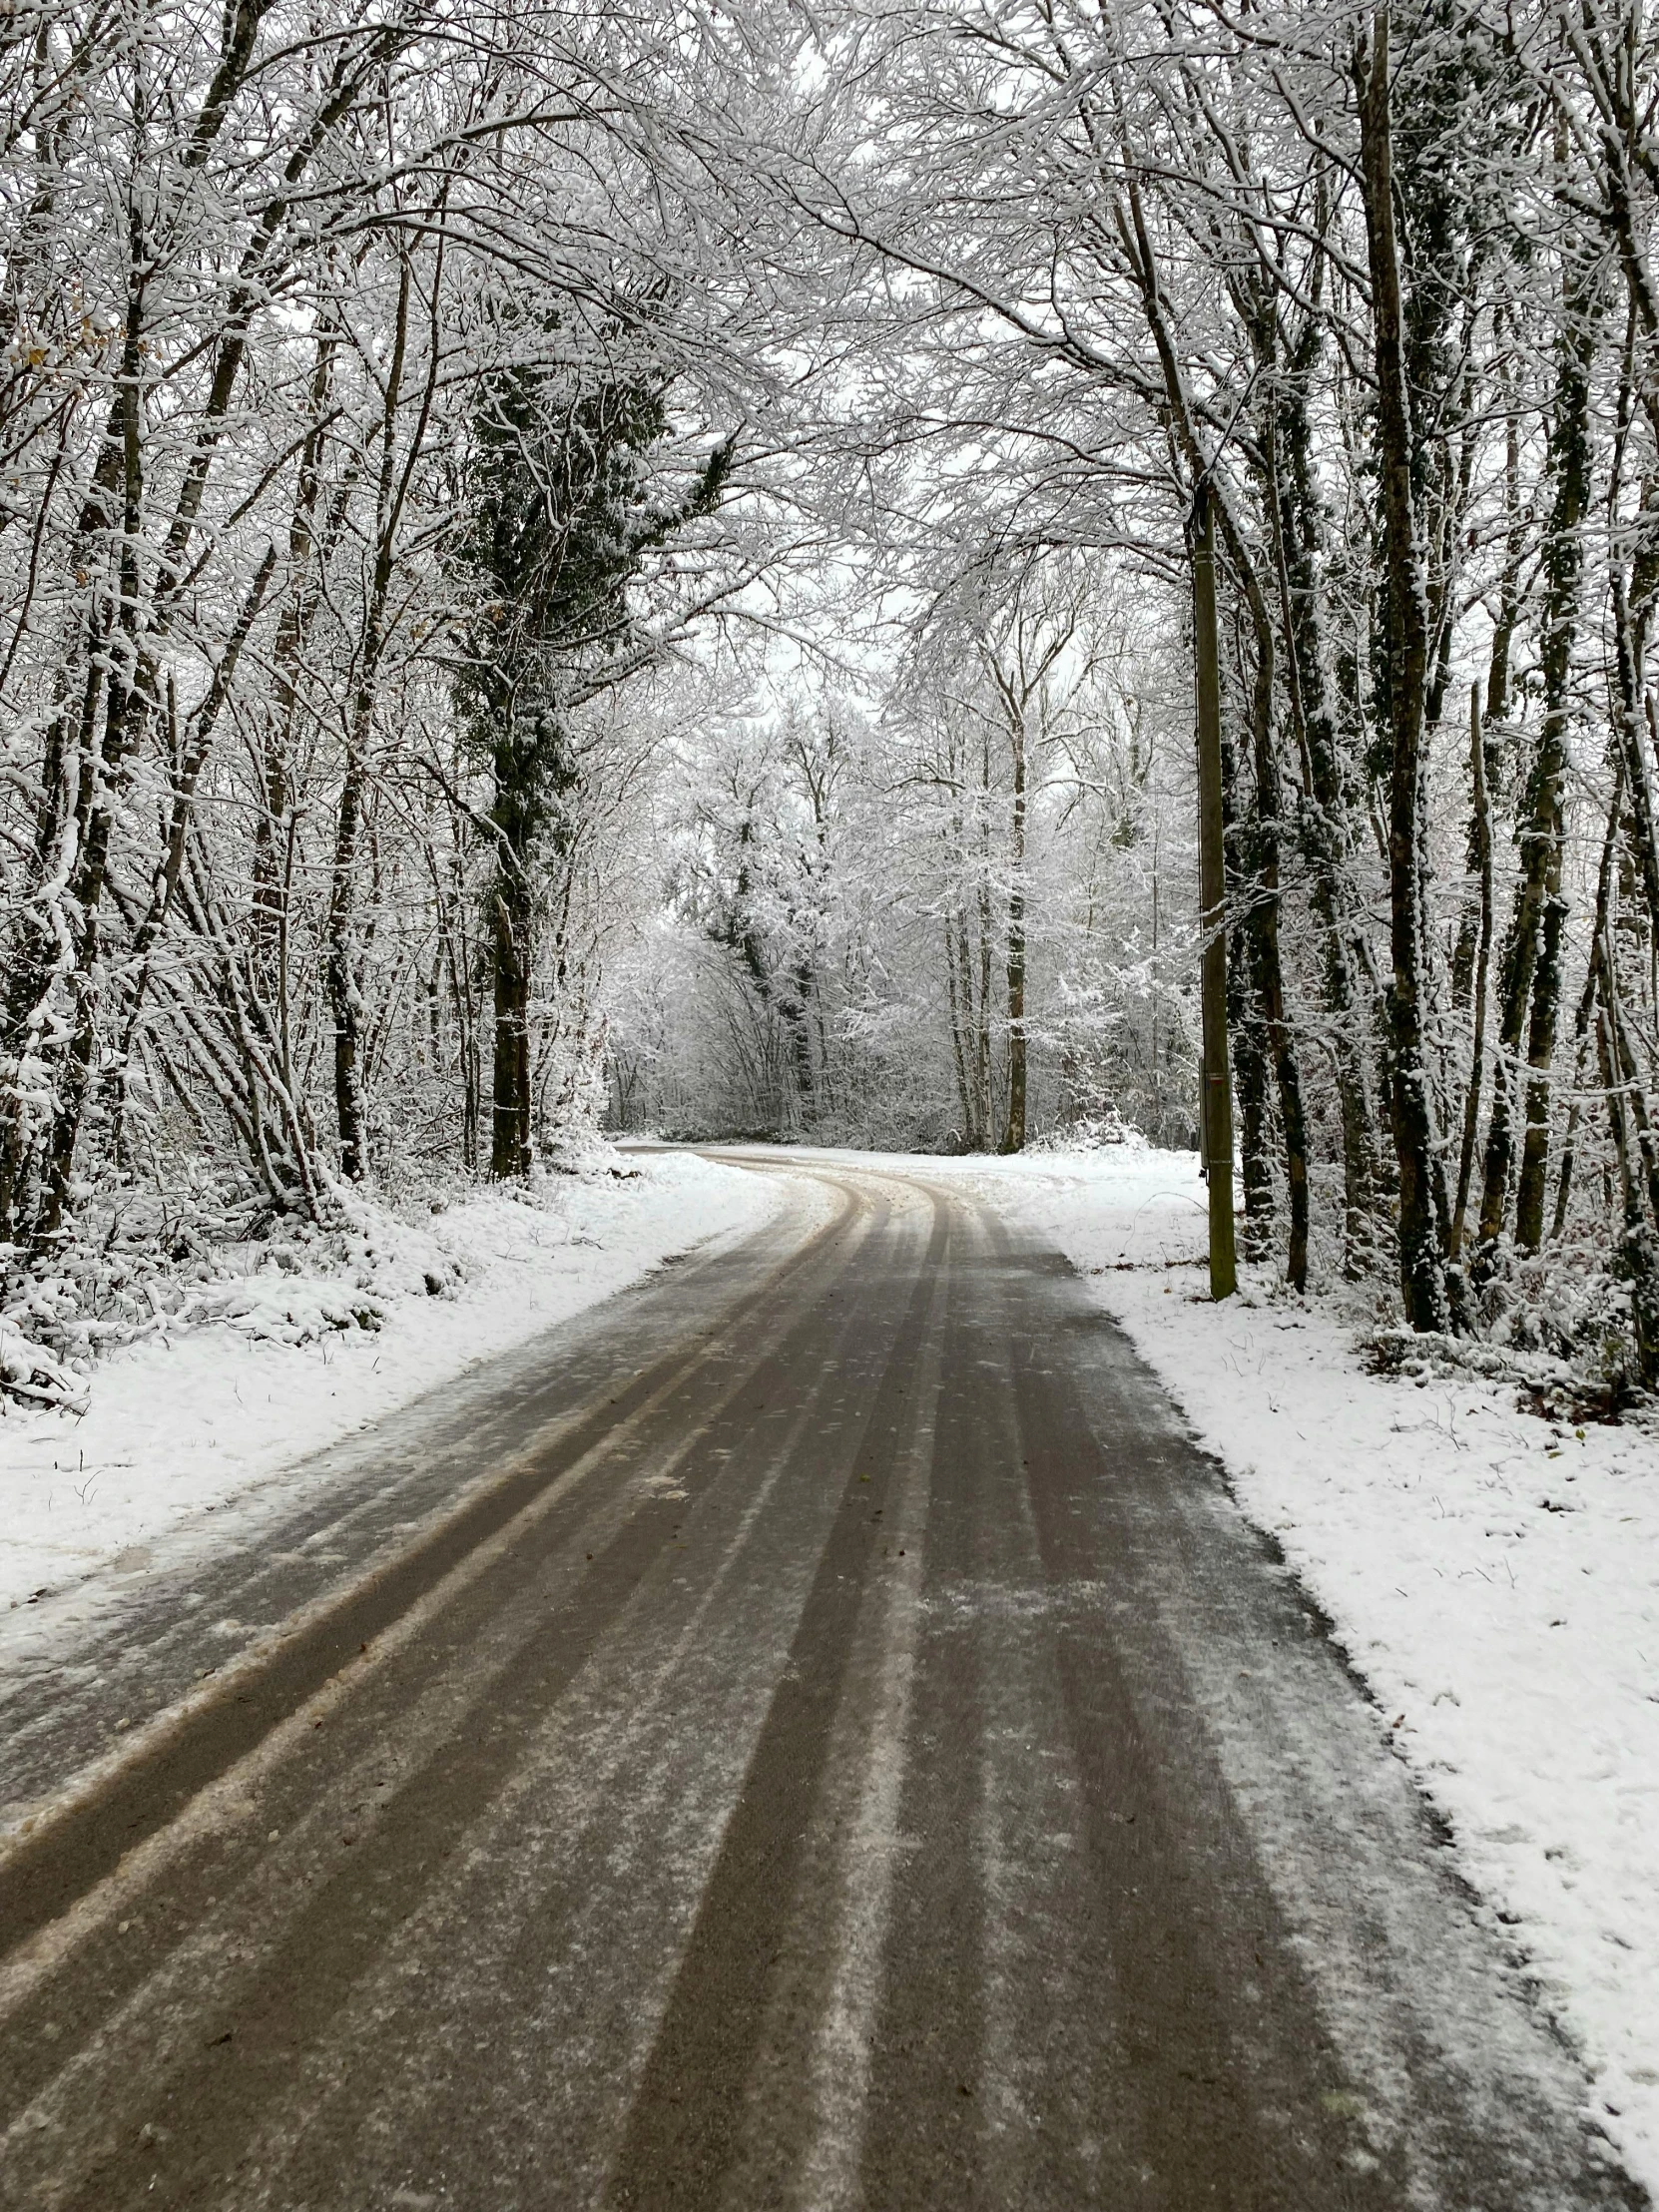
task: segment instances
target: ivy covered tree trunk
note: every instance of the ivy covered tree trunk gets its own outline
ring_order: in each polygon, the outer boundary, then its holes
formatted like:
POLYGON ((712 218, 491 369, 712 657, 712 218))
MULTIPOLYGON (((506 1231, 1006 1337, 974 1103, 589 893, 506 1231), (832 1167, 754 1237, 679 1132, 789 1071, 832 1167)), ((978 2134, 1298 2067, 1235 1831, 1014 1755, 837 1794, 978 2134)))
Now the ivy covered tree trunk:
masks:
POLYGON ((1369 1273, 1376 1243, 1377 1149, 1367 1065, 1368 1012, 1363 927, 1350 863, 1353 846, 1340 737, 1328 674, 1319 570, 1324 530, 1312 452, 1307 390, 1318 347, 1318 324, 1310 317, 1306 338, 1287 369, 1268 449, 1272 509, 1288 643, 1288 682, 1292 715, 1306 754, 1306 788, 1299 821, 1301 847, 1310 867, 1312 904, 1324 930, 1323 981, 1332 1034, 1344 1173, 1344 1272, 1352 1277, 1369 1273))
POLYGON ((488 912, 493 1014, 491 1093, 490 1174, 497 1179, 523 1178, 532 1168, 533 1072, 532 1003, 534 998, 537 930, 543 880, 568 859, 567 810, 580 780, 561 718, 551 710, 519 712, 510 704, 504 710, 493 759, 494 800, 489 819, 496 837, 497 856, 488 912))
POLYGON ((1564 301, 1561 373, 1551 460, 1557 490, 1546 557, 1547 597, 1542 657, 1545 711, 1531 849, 1524 864, 1542 878, 1542 920, 1528 1027, 1524 1133, 1516 1198, 1516 1243, 1523 1252, 1536 1252, 1542 1241, 1550 1130, 1551 1072, 1562 987, 1562 955, 1567 906, 1561 883, 1565 838, 1564 792, 1571 713, 1571 666, 1578 625, 1583 566, 1582 526, 1588 505, 1590 470, 1589 423, 1590 375, 1594 354, 1593 300, 1583 282, 1568 282, 1564 301))
POLYGON ((651 452, 668 427, 665 387, 660 379, 574 383, 556 370, 524 367, 487 381, 474 413, 469 461, 471 524, 457 565, 481 596, 468 659, 455 689, 472 748, 488 762, 495 793, 489 821, 498 847, 487 915, 494 1021, 490 1173, 500 1179, 526 1176, 532 1164, 533 1038, 538 919, 547 886, 569 868, 580 775, 572 750, 569 708, 639 662, 627 593, 648 552, 716 504, 732 458, 730 442, 714 449, 687 497, 672 506, 656 506, 646 496, 651 452))
POLYGON ((1561 884, 1570 716, 1569 681, 1582 569, 1581 528, 1589 496, 1588 383, 1592 329, 1580 286, 1576 309, 1565 321, 1549 462, 1555 485, 1545 557, 1546 603, 1543 643, 1544 715, 1523 798, 1517 835, 1519 867, 1514 905, 1499 970, 1497 1058, 1484 1158, 1476 1273, 1489 1278, 1504 1227, 1517 1150, 1521 1152, 1521 1186, 1517 1191, 1516 1239, 1523 1250, 1535 1250, 1541 1239, 1548 1142, 1549 1072, 1560 992, 1564 909, 1561 884), (1523 1092, 1517 1066, 1524 1037, 1529 1075, 1523 1092))

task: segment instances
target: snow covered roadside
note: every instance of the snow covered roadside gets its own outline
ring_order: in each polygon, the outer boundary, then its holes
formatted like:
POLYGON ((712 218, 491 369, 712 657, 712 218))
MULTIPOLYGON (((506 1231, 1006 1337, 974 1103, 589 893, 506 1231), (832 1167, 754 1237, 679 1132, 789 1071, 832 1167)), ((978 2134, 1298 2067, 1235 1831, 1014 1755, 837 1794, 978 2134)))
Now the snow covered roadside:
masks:
POLYGON ((1204 1252, 1204 1194, 1193 1156, 1127 1148, 936 1165, 1070 1258, 1163 1380, 1206 1446, 1222 1458, 1245 1510, 1277 1539, 1383 1707, 1395 1744, 1453 1827, 1465 1872, 1525 1955, 1543 2001, 1581 2048, 1594 2079, 1596 2116, 1640 2180, 1659 2194, 1659 1449, 1650 1430, 1592 1425, 1580 1431, 1516 1409, 1514 1389, 1478 1381, 1388 1378, 1366 1374, 1349 1333, 1319 1304, 1250 1297, 1217 1308, 1192 1261, 1204 1252))
POLYGON ((478 1191, 418 1221, 367 1213, 346 1272, 307 1273, 302 1249, 274 1251, 248 1276, 206 1284, 184 1329, 172 1325, 95 1366, 86 1412, 8 1408, 0 1426, 0 1621, 40 1598, 71 1590, 99 1568, 156 1568, 227 1532, 227 1522, 267 1501, 281 1470, 452 1378, 619 1291, 668 1258, 716 1237, 758 1229, 783 1203, 781 1185, 686 1153, 618 1157, 623 1171, 548 1178, 530 1202, 503 1190, 478 1191))

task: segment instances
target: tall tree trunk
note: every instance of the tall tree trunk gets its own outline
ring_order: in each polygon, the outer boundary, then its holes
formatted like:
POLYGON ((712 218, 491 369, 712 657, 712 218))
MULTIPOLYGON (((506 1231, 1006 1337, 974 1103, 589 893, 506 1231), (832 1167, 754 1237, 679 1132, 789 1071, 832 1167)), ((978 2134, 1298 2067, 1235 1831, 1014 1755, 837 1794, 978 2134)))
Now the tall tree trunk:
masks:
POLYGON ((965 918, 959 906, 953 906, 945 912, 943 925, 950 1037, 957 1092, 963 1119, 962 1140, 965 1151, 980 1150, 975 1108, 976 1101, 971 1070, 972 988, 965 918))
POLYGON ((107 595, 101 588, 92 592, 79 710, 61 705, 50 727, 25 897, 8 952, 0 1046, 0 1242, 13 1243, 26 1236, 44 1136, 37 1098, 38 1080, 24 1080, 24 1063, 38 1054, 56 978, 68 961, 75 934, 62 910, 61 884, 71 871, 85 825, 83 796, 94 773, 90 735, 101 712, 107 657, 98 625, 107 617, 107 595))
POLYGON ((1655 800, 1650 737, 1659 752, 1659 731, 1653 730, 1653 701, 1646 684, 1646 654, 1655 596, 1659 589, 1659 486, 1650 479, 1643 489, 1640 511, 1641 543, 1630 565, 1615 560, 1611 565, 1617 711, 1614 734, 1622 783, 1627 797, 1626 839, 1635 873, 1642 889, 1648 929, 1659 942, 1659 807, 1655 800))
POLYGON ((992 986, 994 953, 991 870, 991 778, 988 740, 980 755, 981 783, 978 818, 979 845, 976 881, 977 903, 977 1031, 975 1041, 975 1077, 980 1145, 988 1150, 992 1140, 993 1074, 992 986))
POLYGON ((1601 997, 1600 968, 1603 944, 1608 941, 1616 854, 1618 849, 1625 789, 1622 762, 1615 748, 1613 781, 1598 872, 1591 954, 1575 1017, 1575 1059, 1574 1090, 1559 1165, 1552 1237, 1557 1242, 1563 1234, 1568 1213, 1583 1100, 1578 1094, 1597 1007, 1601 997))
POLYGON ((1598 991, 1597 1039, 1599 1067, 1617 1163, 1624 1219, 1617 1254, 1618 1270, 1629 1283, 1639 1379, 1647 1388, 1659 1382, 1659 1141, 1623 1013, 1613 931, 1607 925, 1592 948, 1592 975, 1598 991))
POLYGON ((1028 1053, 1026 1023, 1027 960, 1025 866, 1026 857, 1027 748, 1023 716, 1013 719, 1010 728, 1013 780, 1010 821, 1010 886, 1008 899, 1005 966, 1008 1023, 1007 1110, 999 1151, 1007 1155, 1022 1151, 1026 1141, 1028 1053))
POLYGON ((527 1176, 531 1162, 531 1083, 529 1013, 533 967, 533 901, 519 855, 504 855, 498 870, 491 908, 494 1030, 492 1073, 492 1116, 490 1174, 498 1180, 527 1176))
MULTIPOLYGON (((1288 1018, 1279 939, 1279 779, 1274 747, 1275 650, 1273 618, 1267 596, 1221 475, 1213 467, 1202 446, 1174 340, 1157 258, 1151 244, 1138 177, 1131 168, 1126 185, 1128 211, 1117 219, 1120 238, 1131 260, 1144 310, 1159 357, 1172 429, 1194 483, 1208 482, 1223 542, 1249 618, 1256 653, 1250 720, 1257 793, 1256 815, 1246 830, 1238 815, 1240 844, 1249 843, 1249 867, 1256 879, 1245 889, 1249 904, 1242 931, 1251 941, 1250 977, 1261 1004, 1263 1042, 1276 1082, 1284 1141, 1290 1209, 1288 1276, 1298 1291, 1306 1285, 1309 1220, 1307 1133, 1296 1042, 1288 1018)), ((1247 1072, 1241 1065, 1238 1080, 1246 1186, 1246 1252, 1251 1240, 1248 1141, 1252 1125, 1247 1072)), ((1246 1046, 1244 1032, 1235 1026, 1235 1058, 1246 1046)))
MULTIPOLYGON (((1248 853, 1246 894, 1252 906, 1247 926, 1252 943, 1254 979, 1276 1083, 1285 1156, 1289 1217, 1287 1281, 1298 1294, 1306 1290, 1310 1222, 1307 1130, 1298 1054, 1288 1014, 1280 937, 1280 850, 1281 785, 1274 736, 1274 664, 1272 623, 1264 603, 1252 606, 1258 657, 1251 712, 1255 791, 1253 816, 1241 828, 1241 844, 1248 853)), ((1247 600, 1260 597, 1247 586, 1247 600)))
POLYGON ((1450 1257, 1456 1262, 1461 1252, 1478 1130, 1485 1055, 1485 1032, 1488 1006, 1490 957, 1494 919, 1493 852, 1479 686, 1473 685, 1470 694, 1470 736, 1472 796, 1470 839, 1473 866, 1477 880, 1475 944, 1471 964, 1470 991, 1473 1013, 1469 1079, 1465 1094, 1464 1117, 1457 1187, 1450 1242, 1450 1257))
POLYGON ((1288 651, 1288 687, 1292 712, 1306 761, 1306 782, 1300 825, 1302 845, 1310 866, 1312 902, 1323 926, 1324 996, 1331 1013, 1345 1184, 1344 1272, 1352 1277, 1369 1272, 1375 1243, 1376 1139, 1367 1070, 1360 936, 1338 729, 1327 676, 1318 560, 1322 532, 1307 406, 1307 381, 1319 332, 1311 319, 1308 337, 1287 376, 1270 456, 1272 506, 1288 651))
POLYGON ((361 1015, 355 927, 357 892, 356 883, 368 742, 373 702, 372 686, 365 682, 355 703, 340 794, 326 923, 324 982, 332 1029, 332 1073, 340 1173, 347 1182, 361 1181, 368 1171, 367 1140, 360 1061, 361 1015))
MULTIPOLYGON (((1547 612, 1543 652, 1545 715, 1543 748, 1561 767, 1551 775, 1548 802, 1548 847, 1543 859, 1545 904, 1528 1031, 1529 1081, 1526 1094, 1526 1123, 1516 1201, 1516 1240, 1523 1252, 1536 1252, 1542 1242, 1552 1094, 1550 1078, 1562 984, 1562 942, 1567 908, 1562 889, 1564 809, 1571 661, 1578 625, 1583 569, 1582 525, 1588 506, 1590 469, 1589 390, 1595 343, 1594 282, 1571 281, 1564 287, 1563 354, 1554 455, 1557 489, 1551 540, 1546 552, 1547 612)), ((1544 808, 1534 818, 1543 826, 1544 808)))
POLYGON ((1527 1068, 1515 1238, 1522 1251, 1535 1251, 1541 1241, 1549 1139, 1550 1072, 1561 986, 1561 955, 1565 910, 1561 887, 1571 659, 1577 629, 1583 558, 1581 531, 1589 493, 1589 375, 1594 342, 1590 297, 1582 276, 1564 284, 1561 353, 1549 461, 1554 490, 1545 554, 1546 600, 1543 641, 1544 717, 1524 796, 1517 837, 1519 867, 1515 904, 1500 969, 1499 1060, 1486 1145, 1476 1268, 1482 1279, 1494 1271, 1515 1160, 1517 1109, 1523 1105, 1517 1062, 1524 1034, 1527 1068))
MULTIPOLYGON (((1485 703, 1485 720, 1488 726, 1507 723, 1510 707, 1510 658, 1520 611, 1520 570, 1526 547, 1526 525, 1521 496, 1519 415, 1514 402, 1514 368, 1507 356, 1501 361, 1498 374, 1505 405, 1504 509, 1506 518, 1505 565, 1499 588, 1498 610, 1492 629, 1485 703)), ((1493 343, 1502 343, 1504 319, 1501 312, 1494 316, 1493 343)))
POLYGON ((1248 930, 1234 932, 1228 946, 1228 1016, 1233 1054, 1243 1209, 1238 1231, 1239 1250, 1254 1265, 1265 1264, 1271 1257, 1276 1206, 1270 1152, 1269 1061, 1259 1003, 1251 973, 1252 951, 1248 930))
POLYGON ((1611 1038, 1612 1020, 1606 1008, 1599 1010, 1596 1023, 1599 1070, 1605 1096, 1619 1179, 1623 1220, 1617 1256, 1618 1269, 1630 1286, 1632 1322, 1639 1382, 1649 1390, 1659 1383, 1659 1240, 1641 1202, 1639 1181, 1632 1158, 1629 1100, 1611 1038))
POLYGON ((1361 151, 1377 368, 1379 464, 1382 495, 1386 607, 1387 705, 1391 754, 1388 829, 1391 976, 1387 999, 1388 1074, 1398 1185, 1399 1270, 1405 1312, 1413 1330, 1445 1331, 1453 1319, 1446 1274, 1449 1212, 1423 1044, 1421 878, 1423 724, 1428 651, 1426 591, 1412 485, 1412 430, 1403 361, 1401 292, 1393 209, 1389 59, 1389 9, 1378 7, 1360 64, 1361 151))
POLYGON ((124 765, 136 745, 147 701, 140 647, 145 482, 142 395, 147 349, 146 302, 150 251, 137 201, 129 208, 129 287, 118 399, 121 446, 122 519, 117 562, 118 598, 108 633, 102 741, 92 746, 90 725, 83 731, 82 776, 78 802, 79 851, 68 888, 74 940, 70 980, 72 1007, 69 1043, 61 1064, 35 1239, 53 1240, 62 1227, 83 1118, 93 1082, 104 965, 104 933, 101 912, 124 765))
MULTIPOLYGON (((1233 1062, 1235 1101, 1243 1209, 1237 1225, 1237 1250, 1253 1265, 1265 1265, 1271 1259, 1276 1209, 1271 1153, 1270 1059, 1255 967, 1255 938, 1247 925, 1232 929, 1227 940, 1227 1015, 1233 1062)), ((1239 805, 1237 756, 1224 722, 1222 749, 1222 775, 1227 897, 1236 911, 1248 894, 1248 879, 1238 859, 1239 805)))
MULTIPOLYGON (((381 453, 375 507, 375 535, 356 685, 347 723, 345 755, 325 928, 324 983, 333 1032, 334 1099, 341 1174, 349 1182, 365 1178, 369 1164, 362 1058, 362 1011, 357 941, 357 866, 381 658, 387 645, 390 590, 396 567, 395 552, 402 511, 426 438, 441 356, 433 328, 424 392, 399 470, 396 440, 408 354, 412 283, 407 253, 400 256, 397 301, 379 425, 381 453)), ((432 281, 430 308, 435 323, 441 291, 441 247, 432 281)))

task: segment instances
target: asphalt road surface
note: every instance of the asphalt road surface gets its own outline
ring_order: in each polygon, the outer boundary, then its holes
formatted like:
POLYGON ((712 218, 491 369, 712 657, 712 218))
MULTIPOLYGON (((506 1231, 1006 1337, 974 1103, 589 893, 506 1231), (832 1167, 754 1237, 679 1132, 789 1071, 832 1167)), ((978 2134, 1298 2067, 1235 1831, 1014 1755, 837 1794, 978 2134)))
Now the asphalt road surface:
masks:
POLYGON ((0 1863, 0 2203, 34 2212, 620 2208, 1327 2212, 1556 2212, 1644 2203, 1582 2115, 1584 2080, 1542 2020, 1324 1628, 1065 1264, 928 1180, 769 1161, 790 1196, 761 1237, 675 1269, 341 1449, 306 1514, 91 1630, 73 1665, 17 1675, 3 1705, 6 1802, 38 1809, 0 1863))

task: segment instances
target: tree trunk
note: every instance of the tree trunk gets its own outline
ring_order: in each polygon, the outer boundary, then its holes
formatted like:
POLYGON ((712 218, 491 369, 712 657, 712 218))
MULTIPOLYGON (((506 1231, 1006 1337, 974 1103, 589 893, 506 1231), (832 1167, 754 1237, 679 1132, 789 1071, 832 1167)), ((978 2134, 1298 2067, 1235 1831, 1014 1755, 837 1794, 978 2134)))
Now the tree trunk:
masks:
POLYGON ((1393 209, 1389 60, 1389 9, 1378 7, 1360 74, 1361 155, 1376 348, 1379 462, 1382 496, 1386 607, 1387 707, 1391 755, 1388 828, 1391 976, 1387 1000, 1388 1075, 1398 1183, 1399 1272, 1405 1312, 1413 1330, 1445 1331, 1452 1323, 1444 1249, 1449 1226, 1433 1105, 1423 1051, 1420 885, 1423 723, 1428 650, 1426 592, 1412 488, 1412 434, 1402 348, 1402 304, 1393 209))
POLYGON ((373 695, 365 686, 353 718, 353 739, 348 747, 337 818, 326 934, 324 981, 332 1029, 332 1072, 340 1173, 347 1182, 361 1181, 367 1173, 367 1144, 360 1061, 361 1008, 356 969, 355 932, 356 872, 361 824, 364 772, 362 749, 367 737, 373 695))
POLYGON ((42 1243, 59 1235, 67 1205, 75 1152, 93 1079, 104 962, 104 935, 100 911, 109 867, 117 792, 125 761, 135 747, 146 704, 140 662, 142 567, 140 554, 145 494, 141 387, 146 349, 145 296, 148 250, 136 205, 129 213, 131 287, 128 300, 119 394, 122 505, 117 604, 107 632, 108 674, 105 684, 103 738, 94 746, 90 724, 83 732, 81 789, 78 795, 79 851, 68 889, 75 950, 70 971, 72 1007, 69 1044, 61 1065, 35 1240, 42 1243))
POLYGON ((1639 1380, 1646 1388, 1659 1382, 1659 1132, 1655 1131, 1623 1016, 1611 928, 1606 928, 1592 949, 1592 966, 1600 1003, 1597 1019, 1598 1061, 1617 1163, 1623 1211, 1623 1229, 1617 1253, 1617 1267, 1629 1284, 1639 1380))
POLYGON ((1574 1091, 1559 1163, 1557 1191, 1551 1235, 1558 1242, 1566 1225, 1575 1166, 1576 1142, 1582 1115, 1582 1100, 1579 1093, 1595 1012, 1601 997, 1600 965, 1603 945, 1610 940, 1609 921, 1612 908, 1615 857, 1619 841, 1625 789, 1621 758, 1614 747, 1614 775, 1598 872, 1591 954, 1574 1021, 1575 1055, 1574 1091))
POLYGON ((1555 484, 1545 557, 1546 607, 1542 653, 1545 712, 1521 810, 1517 895, 1501 968, 1499 1055, 1507 1071, 1496 1080, 1486 1146, 1476 1268, 1483 1278, 1494 1272, 1515 1158, 1515 1119, 1521 1096, 1519 1073, 1509 1073, 1525 1034, 1527 1070, 1515 1238, 1522 1251, 1535 1252, 1541 1242, 1548 1155, 1551 1064, 1561 986, 1561 952, 1565 913, 1561 884, 1564 841, 1564 786, 1568 760, 1570 662, 1576 636, 1583 558, 1581 532, 1589 490, 1589 374, 1594 345, 1589 295, 1582 279, 1565 284, 1562 346, 1549 465, 1555 484))
MULTIPOLYGON (((1207 482, 1230 562, 1250 618, 1256 657, 1251 716, 1257 795, 1256 819, 1249 827, 1250 861, 1261 887, 1246 886, 1251 901, 1243 928, 1252 941, 1251 978, 1262 1005, 1263 1045, 1277 1080, 1290 1200, 1289 1278, 1296 1289, 1305 1288, 1309 1223, 1306 1124, 1295 1039, 1288 1020, 1279 941, 1279 857, 1278 775, 1273 746, 1275 659, 1273 620, 1260 578, 1219 476, 1204 454, 1182 374, 1162 290, 1158 260, 1150 243, 1138 179, 1132 169, 1127 180, 1128 221, 1119 220, 1120 236, 1132 259, 1148 324, 1158 351, 1172 426, 1195 485, 1207 482)), ((1246 1188, 1246 1252, 1251 1243, 1249 1142, 1253 1125, 1247 1073, 1240 1065, 1239 1093, 1246 1188)), ((1235 1052, 1249 1049, 1243 1031, 1235 1029, 1235 1052)))
MULTIPOLYGON (((1326 675, 1318 560, 1321 532, 1306 401, 1308 358, 1291 363, 1271 450, 1272 506, 1287 638, 1290 704, 1306 758, 1307 788, 1301 814, 1301 842, 1310 867, 1312 904, 1324 928, 1324 996, 1332 1017, 1345 1184, 1344 1273, 1354 1278, 1370 1271, 1375 1241, 1376 1142, 1367 1069, 1357 897, 1349 863, 1352 842, 1347 826, 1339 736, 1326 675)), ((1310 323, 1309 347, 1317 340, 1317 326, 1310 323)))
POLYGON ((1280 839, 1281 788, 1274 742, 1272 631, 1264 610, 1257 626, 1258 667, 1252 707, 1252 733, 1255 776, 1255 809, 1247 828, 1250 862, 1246 889, 1253 909, 1247 926, 1252 941, 1254 978, 1277 1089, 1285 1156, 1289 1210, 1287 1281, 1298 1294, 1306 1290, 1310 1225, 1307 1133, 1298 1054, 1287 1011, 1280 938, 1280 839))
MULTIPOLYGON (((361 1048, 362 1016, 356 948, 356 871, 380 661, 387 641, 387 618, 401 510, 424 442, 438 370, 438 350, 434 336, 424 395, 400 473, 397 466, 396 433, 408 350, 411 275, 407 255, 400 259, 398 295, 379 426, 381 453, 376 502, 374 553, 360 652, 358 680, 350 711, 326 924, 324 979, 333 1032, 334 1094, 342 1176, 349 1182, 364 1179, 369 1166, 361 1048)), ((439 278, 433 276, 432 310, 435 314, 439 278)))
POLYGON ((1472 996, 1473 1016, 1470 1065, 1449 1252, 1454 1263, 1460 1258, 1477 1136, 1484 1068, 1490 958, 1494 918, 1493 856, 1479 686, 1471 686, 1470 703, 1472 797, 1470 838, 1473 867, 1477 875, 1476 928, 1469 989, 1472 996))
POLYGON ((1228 1015, 1233 1054, 1243 1212, 1237 1235, 1240 1252, 1253 1264, 1265 1264, 1271 1257, 1276 1206, 1269 1143, 1269 1066, 1261 1016, 1251 974, 1251 939, 1248 931, 1240 929, 1229 940, 1228 1015))
POLYGON ((517 855, 504 859, 498 871, 491 911, 494 1021, 490 1176, 496 1179, 522 1178, 529 1173, 531 1158, 531 1083, 529 1013, 533 967, 533 911, 529 888, 517 855))
POLYGON ((1026 1139, 1027 1099, 1027 1071, 1026 992, 1027 970, 1025 866, 1026 851, 1027 754, 1023 717, 1011 723, 1013 782, 1011 809, 1011 861, 1005 960, 1008 1030, 1007 1077, 1007 1110, 999 1152, 1009 1155, 1023 1150, 1026 1139))
MULTIPOLYGON (((1527 541, 1520 486, 1519 417, 1514 401, 1512 364, 1505 358, 1498 369, 1506 413, 1505 444, 1504 506, 1507 523, 1505 542, 1505 565, 1499 591, 1499 606, 1491 638, 1485 706, 1486 725, 1507 723, 1510 705, 1510 656, 1520 611, 1519 573, 1527 541)), ((1503 318, 1494 316, 1494 342, 1500 342, 1503 331, 1503 318)))

